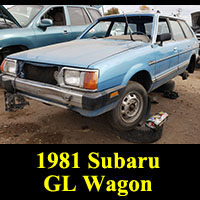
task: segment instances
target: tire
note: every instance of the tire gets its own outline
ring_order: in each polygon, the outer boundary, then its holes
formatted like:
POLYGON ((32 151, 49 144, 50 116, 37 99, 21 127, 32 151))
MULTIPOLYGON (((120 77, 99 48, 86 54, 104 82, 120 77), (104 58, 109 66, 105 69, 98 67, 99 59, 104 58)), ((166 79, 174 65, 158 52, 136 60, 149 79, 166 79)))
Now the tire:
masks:
POLYGON ((173 91, 175 88, 175 81, 171 80, 170 81, 156 89, 155 92, 164 93, 162 92, 169 91, 173 91))
POLYGON ((157 130, 153 130, 143 125, 142 127, 136 126, 133 130, 125 132, 116 132, 117 135, 122 139, 124 139, 130 142, 137 143, 153 143, 161 139, 163 131, 163 126, 162 126, 158 129, 157 130))
POLYGON ((110 112, 110 123, 113 128, 120 131, 127 131, 132 130, 134 126, 136 126, 143 120, 145 115, 146 115, 148 108, 148 96, 146 91, 142 85, 136 82, 130 81, 125 90, 118 104, 115 109, 110 112))

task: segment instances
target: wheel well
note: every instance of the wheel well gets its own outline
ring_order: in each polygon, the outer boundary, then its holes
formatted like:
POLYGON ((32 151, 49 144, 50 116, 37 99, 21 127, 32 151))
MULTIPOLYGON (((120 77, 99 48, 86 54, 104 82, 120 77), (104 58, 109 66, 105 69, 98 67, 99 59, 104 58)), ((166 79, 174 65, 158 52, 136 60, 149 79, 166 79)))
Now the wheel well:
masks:
POLYGON ((13 45, 15 46, 10 46, 4 47, 1 51, 1 53, 6 53, 4 54, 9 53, 11 52, 12 54, 14 51, 14 53, 26 50, 28 50, 28 48, 26 46, 22 45, 13 45))
POLYGON ((147 90, 145 91, 149 91, 150 88, 152 83, 151 77, 149 73, 150 72, 145 71, 141 71, 137 73, 131 78, 131 81, 134 81, 139 83, 147 90))
POLYGON ((188 66, 187 71, 190 73, 194 73, 194 72, 196 65, 196 56, 194 55, 193 54, 190 60, 190 62, 188 66))
POLYGON ((27 50, 29 49, 25 46, 23 45, 14 45, 12 46, 8 46, 1 49, 0 54, 0 63, 2 62, 5 57, 11 54, 27 50))

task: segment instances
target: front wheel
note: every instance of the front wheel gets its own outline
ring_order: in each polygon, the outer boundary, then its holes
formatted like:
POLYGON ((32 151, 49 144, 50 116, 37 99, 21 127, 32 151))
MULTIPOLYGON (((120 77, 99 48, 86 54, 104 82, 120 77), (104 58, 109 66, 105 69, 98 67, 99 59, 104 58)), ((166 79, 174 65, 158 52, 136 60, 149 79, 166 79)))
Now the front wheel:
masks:
POLYGON ((115 109, 110 112, 110 118, 112 127, 120 131, 127 131, 132 130, 134 126, 138 125, 146 114, 146 113, 148 109, 148 96, 146 91, 142 85, 136 82, 130 81, 126 88, 124 93, 121 98, 120 101, 115 109))

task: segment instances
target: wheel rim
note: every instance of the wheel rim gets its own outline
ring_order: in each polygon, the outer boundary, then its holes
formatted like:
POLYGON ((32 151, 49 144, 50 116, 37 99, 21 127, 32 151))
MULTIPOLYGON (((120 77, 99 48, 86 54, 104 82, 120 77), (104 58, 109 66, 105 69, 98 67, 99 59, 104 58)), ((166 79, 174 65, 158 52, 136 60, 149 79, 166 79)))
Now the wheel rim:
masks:
POLYGON ((124 97, 121 103, 120 110, 121 119, 126 123, 129 124, 131 124, 138 120, 138 118, 140 115, 142 111, 143 105, 143 101, 141 95, 134 92, 130 92, 124 97))

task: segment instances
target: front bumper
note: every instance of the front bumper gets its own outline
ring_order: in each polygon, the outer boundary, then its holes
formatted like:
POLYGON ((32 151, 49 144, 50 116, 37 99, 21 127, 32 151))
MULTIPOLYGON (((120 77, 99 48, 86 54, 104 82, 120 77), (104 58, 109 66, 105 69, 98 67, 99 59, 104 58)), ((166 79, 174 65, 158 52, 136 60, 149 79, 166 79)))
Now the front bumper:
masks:
POLYGON ((120 86, 109 89, 102 92, 96 92, 94 93, 78 91, 47 84, 42 83, 23 79, 14 77, 9 75, 1 74, 0 77, 0 82, 2 86, 7 92, 11 93, 15 93, 25 97, 29 98, 45 103, 57 106, 64 108, 76 107, 85 110, 92 111, 97 110, 101 108, 119 100, 125 88, 124 86, 120 86), (110 95, 118 90, 118 95, 111 98, 110 95))

